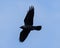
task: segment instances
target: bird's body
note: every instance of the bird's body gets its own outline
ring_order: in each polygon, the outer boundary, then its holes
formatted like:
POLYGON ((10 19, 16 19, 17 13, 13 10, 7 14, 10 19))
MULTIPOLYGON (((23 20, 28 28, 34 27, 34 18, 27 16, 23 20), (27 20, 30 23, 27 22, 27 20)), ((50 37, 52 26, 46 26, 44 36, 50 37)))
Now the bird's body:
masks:
POLYGON ((30 32, 30 31, 35 30, 41 30, 41 26, 33 26, 33 22, 34 14, 34 7, 32 5, 29 9, 29 10, 24 20, 25 25, 21 26, 22 27, 19 27, 23 29, 21 33, 20 34, 19 40, 22 42, 25 40, 30 32))
POLYGON ((34 26, 28 25, 26 26, 22 26, 19 28, 25 29, 36 30, 40 30, 41 28, 41 26, 34 26))

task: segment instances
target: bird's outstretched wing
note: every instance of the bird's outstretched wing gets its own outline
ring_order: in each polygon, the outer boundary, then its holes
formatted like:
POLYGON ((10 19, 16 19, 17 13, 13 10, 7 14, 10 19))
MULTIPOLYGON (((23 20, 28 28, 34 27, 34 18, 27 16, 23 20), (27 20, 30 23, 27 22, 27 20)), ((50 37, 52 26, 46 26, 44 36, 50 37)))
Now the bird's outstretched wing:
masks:
POLYGON ((29 11, 28 11, 26 16, 24 20, 25 25, 33 25, 33 21, 34 13, 34 7, 32 5, 29 9, 29 11))
POLYGON ((21 33, 20 34, 19 40, 22 42, 25 40, 30 32, 31 31, 27 29, 23 29, 21 33))

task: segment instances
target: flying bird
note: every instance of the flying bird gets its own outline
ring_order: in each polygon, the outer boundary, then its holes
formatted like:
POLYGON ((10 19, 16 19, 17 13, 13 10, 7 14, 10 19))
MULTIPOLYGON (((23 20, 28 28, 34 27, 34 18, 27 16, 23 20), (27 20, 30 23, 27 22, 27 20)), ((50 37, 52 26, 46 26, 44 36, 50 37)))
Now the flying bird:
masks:
POLYGON ((43 26, 33 26, 33 22, 34 14, 34 8, 35 7, 31 6, 29 7, 29 11, 28 11, 24 20, 24 24, 26 24, 22 26, 19 28, 24 29, 20 32, 19 41, 23 42, 27 37, 32 30, 41 30, 41 27, 43 26))

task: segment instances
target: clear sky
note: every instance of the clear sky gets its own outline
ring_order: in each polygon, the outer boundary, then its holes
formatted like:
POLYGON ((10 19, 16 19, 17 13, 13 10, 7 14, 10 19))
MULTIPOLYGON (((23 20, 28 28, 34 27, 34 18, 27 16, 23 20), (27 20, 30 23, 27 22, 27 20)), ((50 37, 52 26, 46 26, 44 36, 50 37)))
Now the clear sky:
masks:
POLYGON ((60 48, 60 0, 0 0, 0 48, 60 48), (30 32, 29 36, 27 38, 23 43, 19 42, 19 36, 22 29, 18 28, 22 25, 24 25, 24 19, 26 14, 29 9, 29 5, 30 6, 33 5, 35 9, 34 20, 34 25, 42 25, 42 30, 40 31, 35 31, 35 30, 30 32))

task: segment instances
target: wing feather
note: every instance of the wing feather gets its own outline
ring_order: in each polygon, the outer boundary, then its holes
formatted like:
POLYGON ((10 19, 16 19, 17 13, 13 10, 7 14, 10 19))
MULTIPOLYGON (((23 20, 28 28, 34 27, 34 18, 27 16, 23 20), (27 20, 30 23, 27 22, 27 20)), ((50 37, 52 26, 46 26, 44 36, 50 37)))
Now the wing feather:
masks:
POLYGON ((29 10, 24 20, 25 25, 33 25, 33 21, 34 13, 34 7, 32 5, 29 9, 29 10))
POLYGON ((31 31, 27 29, 23 29, 20 34, 19 40, 22 42, 25 40, 30 32, 31 31))

